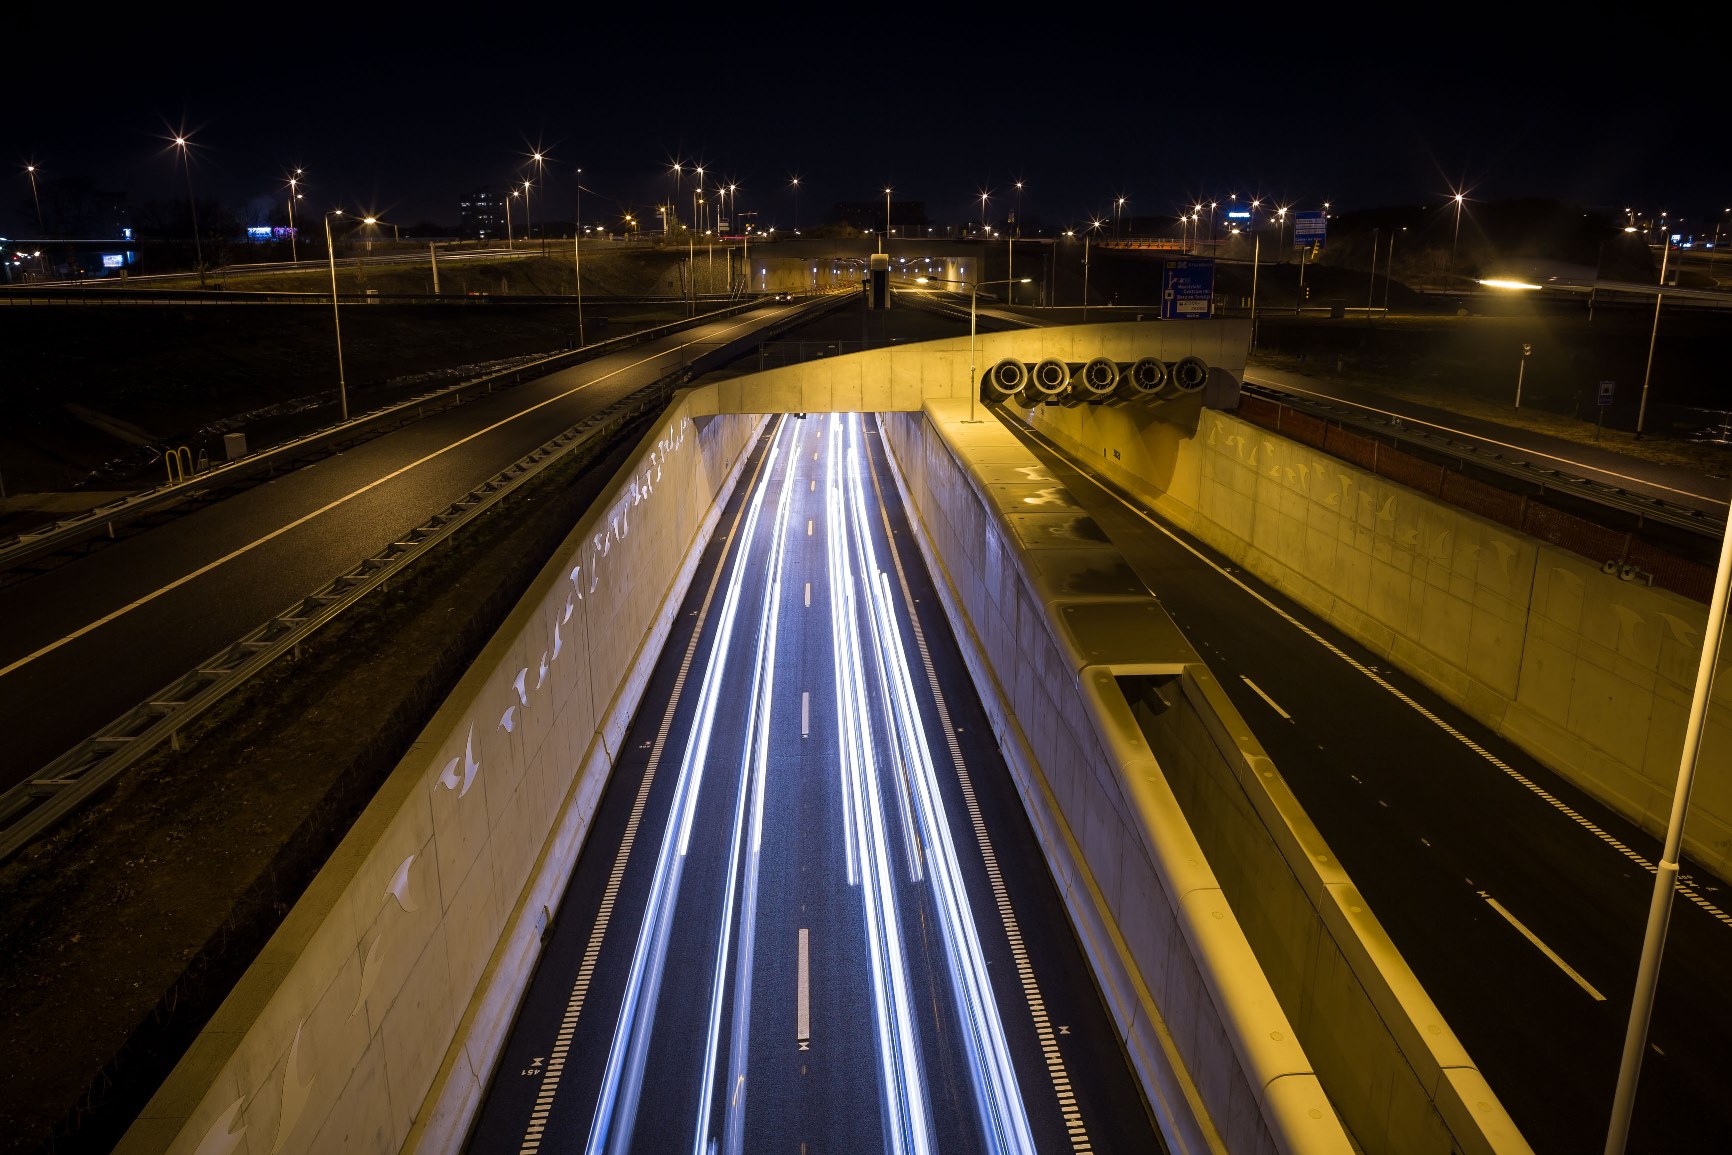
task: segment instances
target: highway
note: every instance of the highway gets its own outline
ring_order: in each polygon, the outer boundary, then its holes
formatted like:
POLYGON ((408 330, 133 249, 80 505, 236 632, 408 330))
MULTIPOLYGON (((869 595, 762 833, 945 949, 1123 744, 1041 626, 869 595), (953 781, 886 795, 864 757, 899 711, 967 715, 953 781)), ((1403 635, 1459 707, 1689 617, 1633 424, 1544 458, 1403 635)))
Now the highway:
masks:
POLYGON ((94 731, 309 592, 354 567, 516 460, 579 421, 730 339, 739 338, 789 315, 790 306, 762 308, 572 367, 444 411, 331 457, 257 485, 0 590, 0 730, 9 736, 0 754, 0 790, 14 785, 94 731))
MULTIPOLYGON (((1195 541, 1132 507, 1011 420, 1011 424, 1118 549, 1203 656, 1527 1138, 1539 1153, 1599 1151, 1604 1139, 1659 845, 1644 833, 1418 683, 1195 541)), ((1732 1031, 1732 991, 1724 980, 1732 961, 1732 904, 1716 879, 1686 864, 1667 946, 1630 1151, 1721 1150, 1732 1129, 1732 1071, 1724 1041, 1732 1031)))
POLYGON ((814 415, 775 419, 708 545, 597 814, 468 1146, 475 1152, 967 1152, 1156 1151, 1160 1146, 981 711, 907 528, 871 418, 814 415))

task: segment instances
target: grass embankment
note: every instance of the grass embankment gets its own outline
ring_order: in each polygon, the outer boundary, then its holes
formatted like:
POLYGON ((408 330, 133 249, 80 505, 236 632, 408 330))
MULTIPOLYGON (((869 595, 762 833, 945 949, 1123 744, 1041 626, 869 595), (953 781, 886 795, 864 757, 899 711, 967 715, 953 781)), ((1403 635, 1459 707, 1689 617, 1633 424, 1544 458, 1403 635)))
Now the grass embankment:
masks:
MULTIPOLYGON (((223 430, 239 427, 254 449, 336 420, 338 409, 336 345, 329 306, 55 306, 0 308, 0 342, 9 356, 3 397, 8 419, 0 424, 0 476, 7 494, 135 488, 159 481, 156 445, 184 445, 220 460, 223 430), (117 434, 99 418, 112 418, 134 430, 117 434)), ((574 306, 493 303, 487 305, 353 306, 342 309, 344 365, 351 413, 482 373, 500 361, 563 350, 577 340, 574 306)), ((683 310, 585 300, 585 335, 590 341, 676 320, 683 310)))
POLYGON ((1634 432, 1653 314, 1603 310, 1591 322, 1584 316, 1529 315, 1329 320, 1321 317, 1266 316, 1259 319, 1259 344, 1250 365, 1294 372, 1473 417, 1718 476, 1732 468, 1732 448, 1700 437, 1716 419, 1714 406, 1731 406, 1707 368, 1717 363, 1731 320, 1713 316, 1668 317, 1656 348, 1644 439, 1636 440, 1634 432), (1605 411, 1605 427, 1596 435, 1598 384, 1614 380, 1616 402, 1605 411), (1514 405, 1518 373, 1522 388, 1521 407, 1514 405), (1522 368, 1524 342, 1532 347, 1522 368))

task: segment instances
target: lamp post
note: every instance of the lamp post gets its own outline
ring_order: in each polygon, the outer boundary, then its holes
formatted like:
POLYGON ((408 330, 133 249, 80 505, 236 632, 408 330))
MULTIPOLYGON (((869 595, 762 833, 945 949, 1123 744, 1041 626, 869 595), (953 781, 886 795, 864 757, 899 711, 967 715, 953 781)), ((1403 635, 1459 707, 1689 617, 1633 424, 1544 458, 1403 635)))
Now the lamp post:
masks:
MULTIPOLYGON (((688 226, 688 262, 687 271, 690 293, 690 310, 689 315, 695 317, 697 292, 695 278, 695 236, 692 229, 688 226)), ((701 200, 701 183, 694 188, 693 199, 694 210, 693 215, 694 223, 697 217, 698 209, 701 200)))
POLYGON ((1522 347, 1522 359, 1519 363, 1518 372, 1518 379, 1515 397, 1515 408, 1520 408, 1523 383, 1525 375, 1525 365, 1532 348, 1531 344, 1523 342, 1522 347))
POLYGON ((576 173, 576 199, 575 203, 576 219, 574 230, 574 269, 578 324, 578 341, 580 348, 585 344, 584 335, 583 308, 581 281, 581 242, 583 231, 581 216, 582 168, 577 168, 576 173))
POLYGON ((1638 421, 1635 435, 1637 440, 1643 437, 1645 425, 1645 415, 1657 336, 1657 331, 1664 288, 1666 283, 1666 272, 1671 244, 1669 236, 1663 236, 1663 255, 1659 283, 1660 287, 1656 294, 1655 308, 1639 406, 1638 421))
POLYGON ((1374 228, 1373 237, 1373 248, 1371 256, 1368 289, 1367 320, 1371 320, 1371 311, 1374 305, 1375 291, 1375 274, 1380 238, 1380 228, 1374 228))
POLYGON ((511 219, 511 202, 519 195, 517 190, 513 189, 504 202, 508 235, 508 250, 515 251, 511 219))
POLYGON ((38 166, 32 163, 25 166, 32 190, 33 199, 38 225, 38 235, 40 236, 45 233, 37 184, 35 174, 38 166))
POLYGON ((677 161, 671 165, 670 173, 672 186, 672 193, 668 202, 668 210, 664 220, 664 242, 672 236, 674 208, 678 202, 680 178, 682 173, 682 163, 677 161))
POLYGON ((1098 219, 1091 219, 1090 226, 1084 233, 1085 249, 1084 258, 1083 313, 1083 322, 1087 323, 1088 301, 1088 286, 1090 262, 1089 253, 1089 244, 1092 233, 1099 230, 1103 222, 1098 219))
POLYGON ((794 233, 799 236, 798 211, 798 201, 800 185, 800 178, 796 176, 791 179, 791 184, 793 196, 794 214, 794 233))
POLYGON ((530 200, 532 185, 531 180, 525 179, 522 183, 522 193, 525 203, 524 213, 525 217, 526 249, 533 253, 533 229, 530 200))
POLYGON ((1449 281, 1453 284, 1459 237, 1459 228, 1464 195, 1457 191, 1453 196, 1455 208, 1455 215, 1449 271, 1449 281))
POLYGON ((891 199, 892 187, 886 186, 884 190, 886 210, 885 228, 882 247, 879 251, 889 254, 889 241, 891 225, 891 199))
POLYGON ((294 211, 295 201, 301 196, 298 192, 298 183, 303 170, 298 167, 288 181, 289 189, 289 196, 287 200, 291 245, 291 264, 298 264, 298 252, 294 218, 294 211))
POLYGON ((1393 266, 1393 252, 1396 239, 1400 231, 1406 231, 1406 226, 1392 228, 1391 242, 1386 260, 1386 269, 1384 306, 1386 319, 1389 312, 1389 297, 1393 266))
POLYGON ((695 167, 696 181, 694 189, 694 216, 693 227, 700 229, 706 228, 705 223, 698 215, 699 209, 704 203, 702 195, 705 170, 701 165, 695 167))
POLYGON ((1257 338, 1257 315, 1256 310, 1257 302, 1258 276, 1260 260, 1260 234, 1256 231, 1255 218, 1255 206, 1257 202, 1253 201, 1253 215, 1251 219, 1254 252, 1253 269, 1253 279, 1250 310, 1251 331, 1250 342, 1252 348, 1256 348, 1257 338))
POLYGON ((346 380, 341 341, 340 319, 334 255, 334 244, 331 231, 331 217, 344 215, 341 209, 327 211, 323 218, 326 237, 331 283, 331 290, 338 370, 341 419, 345 423, 348 419, 348 410, 346 397, 346 380))
POLYGON ((202 244, 200 239, 196 211, 196 205, 190 173, 189 142, 185 136, 175 136, 174 142, 181 152, 189 199, 189 208, 191 215, 193 236, 195 243, 195 255, 199 276, 201 289, 205 287, 205 271, 202 256, 202 244))
POLYGON ((981 234, 984 238, 986 227, 987 206, 990 195, 988 191, 982 191, 979 195, 981 206, 981 234))
MULTIPOLYGON (((976 377, 975 346, 977 311, 977 296, 979 288, 990 285, 1012 283, 1010 278, 976 282, 941 278, 919 277, 915 280, 920 284, 935 282, 970 286, 970 313, 969 382, 970 413, 968 421, 975 424, 975 401, 978 390, 976 377)), ((1030 278, 1022 278, 1020 283, 1029 283, 1030 278)))
MULTIPOLYGON (((543 168, 544 154, 539 151, 534 151, 531 156, 536 168, 536 180, 541 181, 543 174, 543 168)), ((525 194, 526 204, 526 226, 529 221, 529 181, 525 182, 526 190, 525 194)), ((542 256, 547 257, 547 243, 545 221, 542 242, 542 256)))

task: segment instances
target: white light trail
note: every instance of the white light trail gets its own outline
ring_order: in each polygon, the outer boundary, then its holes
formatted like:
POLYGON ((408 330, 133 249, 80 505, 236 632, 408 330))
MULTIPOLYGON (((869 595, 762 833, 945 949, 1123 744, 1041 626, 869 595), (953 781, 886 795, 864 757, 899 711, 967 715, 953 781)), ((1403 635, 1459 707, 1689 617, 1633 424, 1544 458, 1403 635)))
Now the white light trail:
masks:
MULTIPOLYGON (((719 619, 716 644, 704 676, 690 740, 686 746, 645 909, 585 1151, 587 1155, 622 1155, 629 1147, 666 956, 667 945, 685 857, 691 810, 701 786, 710 734, 726 668, 728 651, 744 581, 749 569, 741 559, 730 576, 719 619)), ((753 540, 768 487, 760 487, 753 496, 743 532, 745 542, 753 540)), ((773 470, 785 421, 771 447, 766 472, 773 470)))

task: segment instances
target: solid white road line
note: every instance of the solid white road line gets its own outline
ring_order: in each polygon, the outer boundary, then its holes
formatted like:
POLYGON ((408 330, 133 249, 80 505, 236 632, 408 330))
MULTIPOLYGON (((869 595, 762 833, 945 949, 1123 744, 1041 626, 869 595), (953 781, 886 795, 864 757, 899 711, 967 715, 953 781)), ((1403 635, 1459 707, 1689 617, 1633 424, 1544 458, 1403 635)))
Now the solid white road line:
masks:
MULTIPOLYGON (((1440 717, 1436 712, 1395 686, 1374 667, 1362 663, 1199 550, 1148 511, 1130 501, 1066 458, 1074 469, 1104 494, 1196 558, 1260 604, 1454 739, 1619 854, 1651 874, 1656 872, 1655 864, 1608 831, 1440 717)), ((1732 914, 1718 906, 1693 885, 1680 876, 1675 885, 1679 894, 1724 925, 1732 928, 1732 914)), ((1024 424, 1021 428, 1057 456, 1064 457, 1036 431, 1024 424)))
POLYGON ((802 699, 801 722, 802 737, 809 737, 809 715, 810 695, 810 691, 802 691, 802 699))
POLYGON ((808 580, 804 587, 804 603, 807 608, 811 603, 811 584, 808 580))
POLYGON ((537 403, 457 440, 364 485, 146 594, 36 650, 0 668, 0 677, 7 675, 214 570, 348 502, 503 426, 639 366, 682 351, 683 345, 646 357, 537 403))
POLYGON ((1275 702, 1272 698, 1247 676, 1241 675, 1241 680, 1251 689, 1272 709, 1284 720, 1292 721, 1291 716, 1275 702))
POLYGON ((800 1050, 807 1050, 810 1037, 809 932, 803 927, 798 932, 797 992, 796 1011, 796 1040, 801 1043, 800 1050))
POLYGON ((1605 997, 1580 974, 1570 966, 1554 951, 1543 942, 1527 927, 1496 900, 1484 891, 1475 891, 1481 897, 1512 926, 1596 1001, 1606 1001, 1605 997))

